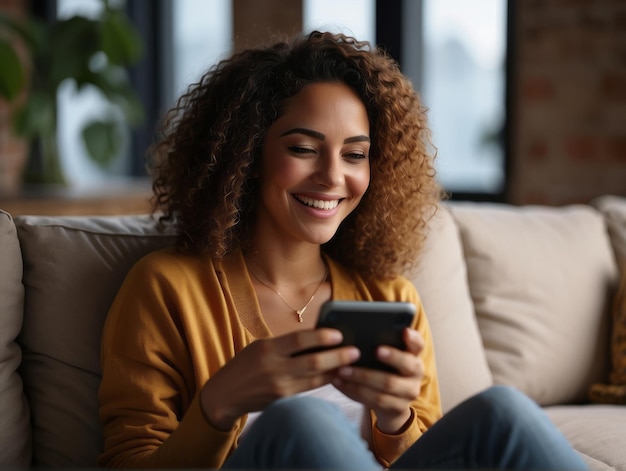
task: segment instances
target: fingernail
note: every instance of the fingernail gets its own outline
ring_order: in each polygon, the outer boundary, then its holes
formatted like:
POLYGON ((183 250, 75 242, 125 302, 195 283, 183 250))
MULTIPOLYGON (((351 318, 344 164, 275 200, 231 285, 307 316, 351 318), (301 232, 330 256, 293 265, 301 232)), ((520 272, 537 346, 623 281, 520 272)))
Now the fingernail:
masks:
POLYGON ((357 348, 354 348, 350 349, 348 354, 351 361, 357 361, 360 356, 360 352, 357 348))
POLYGON ((342 338, 342 334, 341 332, 337 330, 333 330, 330 334, 331 340, 337 343, 341 342, 342 338))
POLYGON ((391 350, 386 347, 382 346, 383 347, 379 347, 378 352, 378 356, 382 358, 386 358, 390 356, 391 352, 389 351, 391 350))
POLYGON ((350 367, 343 367, 338 370, 338 372, 339 376, 344 377, 349 377, 352 375, 353 371, 354 370, 350 367))

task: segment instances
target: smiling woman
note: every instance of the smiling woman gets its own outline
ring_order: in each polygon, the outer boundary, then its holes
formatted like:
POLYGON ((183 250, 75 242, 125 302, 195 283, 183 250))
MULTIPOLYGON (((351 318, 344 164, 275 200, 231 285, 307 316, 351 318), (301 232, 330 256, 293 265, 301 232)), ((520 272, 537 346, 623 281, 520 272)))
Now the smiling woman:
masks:
POLYGON ((172 221, 179 234, 177 246, 151 253, 132 267, 107 317, 102 338, 102 379, 99 394, 106 446, 99 463, 104 466, 245 469, 355 469, 459 467, 551 469, 582 469, 584 465, 533 402, 509 388, 494 388, 476 396, 442 418, 432 335, 416 288, 401 273, 408 260, 416 260, 428 218, 434 213, 440 197, 434 174, 423 108, 415 91, 384 52, 347 36, 315 32, 292 41, 243 51, 219 63, 188 89, 166 120, 155 153, 155 210, 163 210, 161 222, 172 221), (375 358, 384 368, 355 365, 362 353, 355 345, 343 345, 340 329, 314 328, 323 303, 332 300, 399 302, 414 304, 416 314, 410 326, 401 328, 402 345, 376 345, 375 358))

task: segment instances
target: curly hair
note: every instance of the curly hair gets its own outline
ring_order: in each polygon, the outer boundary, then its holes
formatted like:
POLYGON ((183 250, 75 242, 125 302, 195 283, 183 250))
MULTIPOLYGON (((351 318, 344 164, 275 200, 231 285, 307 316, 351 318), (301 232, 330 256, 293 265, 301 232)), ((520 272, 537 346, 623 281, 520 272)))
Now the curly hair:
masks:
POLYGON ((258 171, 264 139, 268 129, 278 118, 285 100, 297 94, 305 85, 315 82, 341 82, 352 88, 363 101, 370 123, 370 185, 358 207, 343 221, 335 235, 322 249, 339 262, 358 271, 363 277, 391 277, 410 268, 422 246, 427 222, 435 211, 442 192, 435 179, 434 154, 424 108, 417 94, 396 64, 384 51, 345 35, 315 31, 292 41, 242 51, 220 62, 206 72, 197 83, 191 85, 166 117, 160 131, 160 139, 153 147, 154 167, 153 200, 154 212, 161 211, 160 222, 173 222, 178 230, 177 246, 184 250, 208 253, 219 259, 244 246, 254 222, 258 180, 254 176, 258 171))

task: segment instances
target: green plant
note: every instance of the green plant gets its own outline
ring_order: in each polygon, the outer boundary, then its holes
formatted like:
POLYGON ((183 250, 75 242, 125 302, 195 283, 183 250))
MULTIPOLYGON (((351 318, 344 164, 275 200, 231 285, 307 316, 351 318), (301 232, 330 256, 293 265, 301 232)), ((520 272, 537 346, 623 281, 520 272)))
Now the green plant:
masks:
POLYGON ((107 110, 99 117, 85 124, 81 133, 88 155, 102 167, 106 167, 115 155, 119 154, 123 139, 121 133, 124 125, 136 126, 143 121, 143 110, 140 102, 130 85, 126 67, 137 62, 143 49, 140 36, 121 10, 111 6, 107 0, 103 0, 100 14, 95 19, 78 15, 52 22, 35 19, 20 21, 5 14, 0 14, 0 96, 16 104, 12 122, 15 133, 32 143, 31 149, 39 154, 42 174, 34 178, 42 181, 65 182, 58 160, 57 132, 58 88, 66 81, 73 80, 77 91, 89 86, 99 91, 106 100, 107 110))

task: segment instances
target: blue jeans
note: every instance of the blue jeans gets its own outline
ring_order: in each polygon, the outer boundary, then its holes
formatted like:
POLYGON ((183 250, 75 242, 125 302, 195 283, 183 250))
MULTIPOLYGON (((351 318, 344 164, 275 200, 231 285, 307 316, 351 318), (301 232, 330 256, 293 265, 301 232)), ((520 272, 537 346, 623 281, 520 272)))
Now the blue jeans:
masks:
MULTIPOLYGON (((494 386, 458 405, 435 424, 392 465, 390 469, 459 469, 464 468, 558 470, 587 470, 585 464, 535 403, 513 388, 502 386, 494 386)), ((353 425, 346 421, 334 404, 312 397, 297 397, 278 400, 268 407, 252 426, 236 450, 224 464, 223 469, 322 469, 372 471, 382 469, 353 425)))

